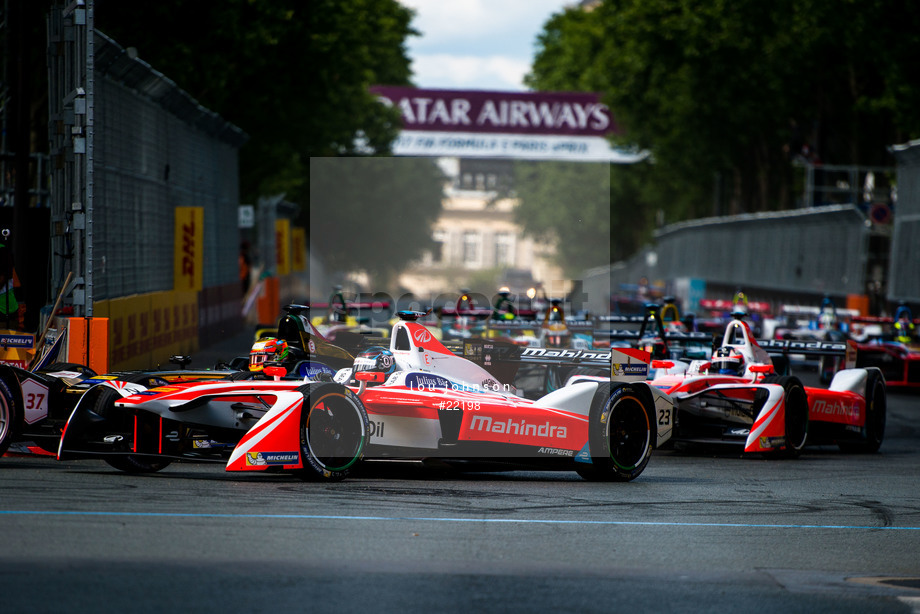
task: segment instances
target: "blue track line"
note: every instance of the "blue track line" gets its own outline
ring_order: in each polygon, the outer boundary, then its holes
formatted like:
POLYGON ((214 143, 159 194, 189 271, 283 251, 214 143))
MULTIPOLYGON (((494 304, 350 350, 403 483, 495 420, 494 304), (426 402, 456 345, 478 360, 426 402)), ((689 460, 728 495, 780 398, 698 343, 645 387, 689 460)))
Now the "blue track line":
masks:
POLYGON ((695 522, 615 521, 528 519, 507 519, 415 517, 353 516, 331 515, 289 514, 238 514, 204 513, 128 512, 72 511, 12 510, 0 510, 0 515, 38 516, 45 515, 100 517, 177 518, 275 519, 316 520, 374 521, 403 521, 457 523, 583 525, 680 527, 753 528, 790 529, 868 530, 877 531, 920 531, 920 527, 900 526, 869 526, 735 523, 695 522))

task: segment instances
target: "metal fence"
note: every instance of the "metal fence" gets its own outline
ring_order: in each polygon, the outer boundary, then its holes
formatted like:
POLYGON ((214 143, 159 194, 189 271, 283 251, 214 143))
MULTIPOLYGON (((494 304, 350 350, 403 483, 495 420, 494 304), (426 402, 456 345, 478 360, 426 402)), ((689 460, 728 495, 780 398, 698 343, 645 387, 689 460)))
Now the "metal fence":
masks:
POLYGON ((78 279, 73 301, 78 315, 92 315, 92 301, 173 289, 174 209, 179 206, 198 206, 204 208, 203 284, 204 288, 234 283, 238 280, 239 233, 237 224, 238 190, 238 148, 246 141, 246 134, 200 105, 171 80, 93 28, 93 2, 56 7, 49 16, 49 104, 55 193, 52 199, 53 277, 58 283, 72 269, 78 279))
POLYGON ((95 299, 99 300, 132 294, 171 289, 173 285, 173 246, 170 240, 173 235, 173 210, 178 206, 199 206, 204 208, 205 231, 203 283, 205 287, 230 283, 237 279, 239 246, 236 210, 239 203, 236 149, 233 145, 193 127, 186 120, 106 73, 97 81, 96 124, 105 126, 105 130, 97 130, 95 157, 95 249, 93 263, 96 273, 95 299))
POLYGON ((837 205, 825 207, 772 214, 766 213, 737 216, 719 221, 701 221, 670 226, 658 233, 657 264, 677 277, 695 277, 722 284, 752 284, 767 290, 861 294, 865 292, 864 254, 868 235, 864 216, 852 205, 837 205))

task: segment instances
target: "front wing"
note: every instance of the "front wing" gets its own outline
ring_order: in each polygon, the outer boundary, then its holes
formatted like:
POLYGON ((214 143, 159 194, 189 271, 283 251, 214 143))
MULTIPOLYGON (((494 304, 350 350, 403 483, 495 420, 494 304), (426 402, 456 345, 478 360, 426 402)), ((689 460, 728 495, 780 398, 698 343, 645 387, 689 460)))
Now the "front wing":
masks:
POLYGON ((778 451, 785 446, 785 408, 783 387, 775 384, 724 384, 712 386, 696 393, 676 393, 677 413, 675 440, 705 444, 729 444, 742 445, 745 453, 778 451))

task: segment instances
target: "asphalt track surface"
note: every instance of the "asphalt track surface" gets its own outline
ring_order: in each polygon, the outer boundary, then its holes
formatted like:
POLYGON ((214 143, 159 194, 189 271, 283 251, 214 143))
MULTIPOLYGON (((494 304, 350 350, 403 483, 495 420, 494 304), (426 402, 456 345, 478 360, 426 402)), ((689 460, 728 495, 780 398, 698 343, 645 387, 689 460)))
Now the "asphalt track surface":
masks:
POLYGON ((306 483, 290 476, 226 474, 220 465, 174 464, 157 474, 137 476, 120 473, 100 461, 61 462, 41 457, 0 458, 0 612, 253 612, 276 611, 347 612, 903 612, 920 611, 920 395, 890 395, 887 436, 879 455, 844 454, 833 448, 817 448, 790 462, 739 457, 734 454, 658 452, 640 478, 628 484, 589 484, 572 473, 513 472, 460 474, 414 465, 379 465, 338 484, 306 483))

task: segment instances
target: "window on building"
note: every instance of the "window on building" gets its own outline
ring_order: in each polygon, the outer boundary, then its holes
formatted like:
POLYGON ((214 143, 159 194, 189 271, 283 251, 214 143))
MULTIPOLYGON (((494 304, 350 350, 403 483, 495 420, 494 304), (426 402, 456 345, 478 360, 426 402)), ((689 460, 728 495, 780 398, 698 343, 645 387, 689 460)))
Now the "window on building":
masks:
POLYGON ((481 263, 481 236, 479 232, 475 231, 465 231, 463 237, 463 264, 467 267, 478 267, 481 263))
POLYGON ((495 236, 495 262, 496 266, 513 266, 514 262, 514 236, 510 233, 497 233, 495 236))
POLYGON ((435 263, 444 263, 447 259, 447 253, 448 235, 446 231, 442 230, 435 230, 433 236, 434 246, 432 252, 432 261, 435 263))

